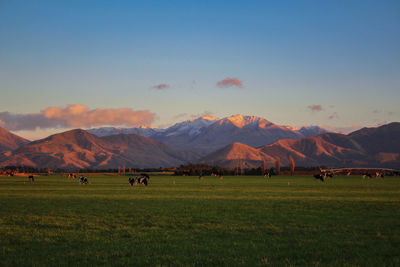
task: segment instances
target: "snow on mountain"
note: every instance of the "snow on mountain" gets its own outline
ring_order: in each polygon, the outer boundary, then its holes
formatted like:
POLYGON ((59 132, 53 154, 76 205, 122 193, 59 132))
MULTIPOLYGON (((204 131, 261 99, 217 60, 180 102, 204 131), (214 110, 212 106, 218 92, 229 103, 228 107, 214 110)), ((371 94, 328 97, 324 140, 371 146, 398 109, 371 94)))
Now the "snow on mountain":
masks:
POLYGON ((170 127, 165 129, 150 128, 146 127, 134 128, 125 128, 104 127, 87 131, 98 136, 107 136, 122 133, 129 134, 133 133, 165 143, 177 149, 190 150, 200 154, 209 153, 231 143, 240 142, 249 146, 257 147, 269 144, 281 139, 295 139, 312 136, 327 132, 318 126, 310 126, 298 128, 277 125, 263 118, 255 116, 246 116, 238 114, 220 119, 210 116, 205 116, 177 123, 170 127))
POLYGON ((304 126, 299 127, 295 126, 294 126, 287 125, 283 126, 293 131, 299 132, 301 134, 305 136, 303 137, 314 136, 324 133, 330 132, 332 132, 328 130, 316 125, 304 126))
POLYGON ((93 128, 86 131, 90 133, 96 135, 100 137, 105 136, 120 134, 135 134, 150 138, 155 135, 170 136, 175 136, 185 134, 192 136, 199 134, 201 129, 210 125, 219 119, 212 116, 203 116, 196 119, 184 121, 184 122, 177 123, 170 127, 165 129, 161 129, 152 127, 141 126, 137 128, 125 128, 109 127, 93 128))
POLYGON ((194 136, 200 134, 200 130, 214 123, 218 120, 218 118, 211 116, 205 116, 195 119, 186 121, 179 123, 176 124, 168 128, 164 131, 164 135, 167 136, 172 136, 186 134, 190 136, 194 136))
POLYGON ((192 139, 184 140, 162 140, 164 142, 180 149, 186 149, 190 147, 198 153, 202 154, 209 153, 229 144, 236 142, 239 142, 248 146, 257 147, 267 144, 269 144, 281 139, 294 139, 301 138, 304 136, 298 132, 294 131, 282 126, 276 125, 263 118, 252 116, 235 115, 230 117, 224 118, 219 120, 205 128, 202 129, 201 134, 192 139))
POLYGON ((154 128, 143 126, 141 126, 137 128, 125 128, 109 127, 105 127, 90 129, 86 131, 90 133, 100 137, 113 135, 120 134, 135 134, 140 135, 146 137, 150 137, 154 134, 165 131, 162 129, 154 128))
MULTIPOLYGON (((50 136, 21 146, 17 145, 16 149, 0 152, 0 166, 10 165, 58 168, 115 168, 123 164, 137 168, 146 168, 178 166, 190 162, 198 162, 234 168, 238 166, 249 167, 258 167, 262 164, 273 167, 276 155, 280 157, 282 166, 288 166, 290 156, 294 158, 296 165, 302 166, 359 167, 381 167, 398 169, 400 165, 400 122, 395 122, 375 128, 364 128, 346 135, 337 133, 328 133, 300 138, 301 134, 286 127, 271 124, 264 128, 258 126, 262 118, 242 118, 231 118, 235 124, 228 119, 216 120, 211 124, 200 129, 200 134, 192 137, 187 134, 180 135, 169 138, 164 136, 165 140, 175 145, 172 147, 157 141, 133 134, 122 134, 103 137, 98 137, 80 129, 72 130, 50 136), (198 153, 180 151, 175 147, 186 147, 198 153), (288 136, 293 138, 284 138, 288 136), (267 144, 262 146, 258 144, 267 144)), ((202 123, 193 119, 192 123, 200 127, 202 123)), ((185 123, 175 129, 185 129, 185 123)))
POLYGON ((247 127, 252 126, 257 126, 261 128, 264 128, 270 125, 272 125, 272 123, 263 118, 255 116, 245 116, 238 114, 233 116, 225 118, 220 120, 219 124, 225 124, 228 122, 232 123, 234 125, 239 128, 247 127))
POLYGON ((322 128, 318 126, 302 126, 298 131, 306 137, 311 136, 316 136, 320 134, 326 133, 328 132, 327 130, 322 128))

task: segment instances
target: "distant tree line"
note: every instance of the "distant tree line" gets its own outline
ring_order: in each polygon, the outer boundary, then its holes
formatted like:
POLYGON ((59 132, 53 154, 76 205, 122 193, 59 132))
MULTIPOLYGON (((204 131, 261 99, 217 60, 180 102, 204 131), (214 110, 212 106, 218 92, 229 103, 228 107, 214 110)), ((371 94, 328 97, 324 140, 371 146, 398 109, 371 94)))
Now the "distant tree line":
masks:
MULTIPOLYGON (((277 158, 274 167, 266 168, 262 166, 255 168, 225 168, 217 166, 213 166, 204 164, 188 164, 170 168, 145 168, 141 169, 135 168, 127 168, 126 172, 122 173, 120 168, 96 169, 75 169, 59 168, 55 169, 45 168, 38 168, 27 166, 7 166, 0 169, 0 174, 12 176, 17 173, 50 174, 79 173, 112 173, 122 175, 134 175, 138 173, 150 173, 170 175, 171 174, 178 176, 198 176, 225 175, 229 176, 242 175, 248 175, 261 176, 266 174, 275 175, 306 175, 319 173, 321 169, 328 169, 324 166, 305 167, 299 166, 295 167, 294 161, 290 162, 289 166, 285 167, 281 167, 279 158, 277 158)), ((361 175, 367 171, 361 167, 359 170, 355 169, 351 171, 351 175, 361 175)), ((386 175, 400 175, 400 173, 395 171, 396 172, 386 172, 386 175)), ((343 175, 347 175, 347 171, 340 174, 343 175)))
POLYGON ((320 167, 298 167, 294 168, 294 166, 285 167, 281 167, 280 162, 274 167, 264 169, 262 166, 255 168, 240 168, 240 167, 232 169, 233 168, 224 168, 217 166, 212 166, 204 164, 192 164, 182 165, 175 170, 175 175, 197 176, 204 175, 202 176, 219 175, 264 175, 268 173, 272 175, 278 175, 282 173, 287 173, 289 172, 294 174, 295 171, 306 172, 315 172, 320 170, 320 167))

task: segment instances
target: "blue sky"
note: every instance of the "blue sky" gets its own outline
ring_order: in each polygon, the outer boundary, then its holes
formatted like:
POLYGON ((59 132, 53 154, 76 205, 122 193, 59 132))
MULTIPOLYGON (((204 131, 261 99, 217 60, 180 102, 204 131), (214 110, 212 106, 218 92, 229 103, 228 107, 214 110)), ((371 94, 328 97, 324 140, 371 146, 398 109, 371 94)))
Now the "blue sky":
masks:
POLYGON ((145 125, 164 126, 209 112, 218 118, 238 114, 261 116, 280 125, 319 125, 341 128, 372 126, 391 121, 400 121, 400 1, 394 1, 62 1, 2 1, 0 3, 0 125, 29 138, 36 138, 68 128, 100 126, 105 121, 93 119, 98 109, 111 110, 116 114, 114 122, 107 120, 110 125, 135 126, 134 119, 125 119, 139 111, 147 111, 145 125), (91 123, 69 123, 61 116, 69 116, 68 105, 85 105, 92 119, 91 123), (37 129, 23 129, 25 115, 58 123, 39 122, 37 129), (217 83, 227 78, 237 78, 243 86, 218 87, 217 83), (48 107, 55 107, 62 111, 57 118, 46 116, 48 107), (155 88, 161 84, 167 85, 161 90, 155 88))

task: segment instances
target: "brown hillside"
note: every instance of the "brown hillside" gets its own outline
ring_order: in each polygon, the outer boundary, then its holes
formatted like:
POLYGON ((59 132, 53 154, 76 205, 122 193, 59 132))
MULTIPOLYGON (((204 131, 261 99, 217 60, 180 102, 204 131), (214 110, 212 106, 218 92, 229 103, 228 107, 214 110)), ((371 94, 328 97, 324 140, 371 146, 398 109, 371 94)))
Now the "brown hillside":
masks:
POLYGON ((18 148, 30 142, 29 141, 29 140, 23 138, 10 132, 7 130, 1 127, 0 128, 0 151, 9 150, 13 150, 18 148))
POLYGON ((323 165, 331 167, 377 167, 400 168, 400 123, 392 123, 381 127, 371 128, 365 128, 347 135, 335 133, 327 133, 312 137, 308 137, 300 139, 285 139, 277 141, 272 144, 263 146, 257 149, 242 145, 235 144, 229 145, 219 150, 204 157, 202 162, 222 162, 225 166, 238 164, 234 162, 239 158, 244 161, 248 160, 253 161, 263 157, 269 162, 276 156, 280 157, 282 166, 288 166, 290 155, 295 161, 297 166, 319 166, 323 165), (240 156, 231 156, 236 154, 240 156))
POLYGON ((116 168, 125 164, 127 167, 142 168, 175 166, 186 163, 188 158, 193 157, 193 154, 188 154, 174 150, 159 142, 143 137, 132 134, 127 136, 123 134, 115 136, 111 136, 100 138, 81 129, 77 129, 54 135, 31 143, 14 151, 2 161, 1 165, 25 165, 37 167, 62 168, 116 168))
POLYGON ((270 156, 257 149, 237 142, 226 146, 206 156, 202 159, 200 161, 207 164, 233 168, 240 166, 248 168, 249 167, 260 167, 265 163, 266 165, 271 166, 274 164, 274 159, 270 156))

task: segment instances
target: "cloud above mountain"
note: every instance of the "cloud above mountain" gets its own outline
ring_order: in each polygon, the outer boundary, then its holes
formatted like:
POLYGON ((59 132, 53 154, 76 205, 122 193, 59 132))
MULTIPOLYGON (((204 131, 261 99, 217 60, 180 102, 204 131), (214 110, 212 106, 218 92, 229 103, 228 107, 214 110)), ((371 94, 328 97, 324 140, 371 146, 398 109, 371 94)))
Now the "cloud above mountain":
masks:
POLYGON ((338 119, 339 118, 339 114, 338 116, 337 112, 335 112, 331 114, 328 118, 329 120, 338 119))
POLYGON ((242 88, 243 86, 243 82, 236 78, 230 78, 228 77, 224 79, 218 82, 217 81, 217 86, 221 88, 226 88, 234 86, 237 87, 242 88))
POLYGON ((15 114, 7 112, 0 112, 0 126, 1 126, 9 130, 19 131, 17 130, 33 130, 37 128, 47 129, 48 128, 63 128, 88 127, 108 125, 115 126, 123 126, 134 127, 142 125, 150 125, 153 121, 155 117, 155 114, 147 110, 136 111, 130 108, 106 109, 103 108, 91 109, 87 106, 80 104, 74 104, 63 107, 50 107, 37 113, 19 114, 15 114))
POLYGON ((169 88, 170 86, 167 84, 159 84, 152 87, 155 89, 160 90, 164 90, 169 88))
POLYGON ((323 109, 321 105, 311 105, 307 107, 309 108, 308 109, 312 111, 313 112, 319 112, 323 110, 323 109))

